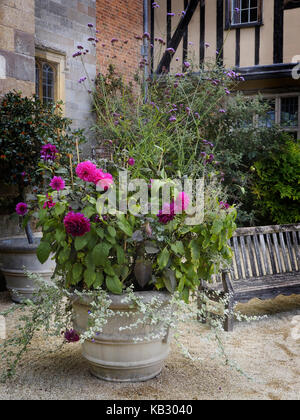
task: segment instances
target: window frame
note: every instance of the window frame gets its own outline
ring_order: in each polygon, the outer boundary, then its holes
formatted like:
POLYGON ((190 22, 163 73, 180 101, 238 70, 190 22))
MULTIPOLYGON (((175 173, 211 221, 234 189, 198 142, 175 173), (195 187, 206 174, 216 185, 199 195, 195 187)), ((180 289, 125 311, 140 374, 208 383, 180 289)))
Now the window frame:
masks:
POLYGON ((53 81, 54 83, 53 92, 54 96, 53 101, 56 102, 57 100, 58 93, 57 84, 57 65, 54 63, 50 62, 47 60, 36 57, 35 64, 39 71, 39 91, 37 95, 42 103, 43 101, 43 68, 44 64, 48 65, 52 70, 54 79, 53 81))
POLYGON ((64 116, 65 114, 65 104, 66 100, 65 85, 65 74, 67 70, 66 63, 66 54, 62 52, 51 49, 47 49, 41 46, 36 46, 35 55, 36 63, 43 62, 47 63, 55 70, 54 74, 55 80, 55 84, 54 91, 55 101, 63 101, 62 110, 64 116))
POLYGON ((293 133, 297 132, 297 138, 300 139, 300 92, 288 92, 290 93, 270 94, 263 94, 263 99, 268 99, 266 100, 274 99, 275 101, 275 124, 277 124, 282 130, 283 131, 293 133), (288 98, 291 97, 298 97, 298 126, 296 127, 285 127, 281 125, 281 99, 284 98, 288 98))
POLYGON ((225 7, 225 14, 226 18, 225 23, 225 30, 227 30, 237 28, 247 28, 251 27, 262 26, 263 24, 263 0, 257 0, 258 2, 258 18, 256 22, 241 23, 235 24, 232 21, 232 16, 233 0, 226 0, 225 7))

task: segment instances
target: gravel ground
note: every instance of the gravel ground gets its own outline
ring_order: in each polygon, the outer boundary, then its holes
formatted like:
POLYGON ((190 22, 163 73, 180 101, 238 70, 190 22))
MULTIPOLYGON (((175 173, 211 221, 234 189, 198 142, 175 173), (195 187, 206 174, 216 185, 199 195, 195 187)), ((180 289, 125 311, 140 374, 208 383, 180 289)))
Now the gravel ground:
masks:
MULTIPOLYGON (((198 339, 208 329, 201 325, 187 327, 183 338, 184 344, 188 344, 192 356, 203 359, 197 362, 186 359, 174 343, 162 373, 156 378, 144 383, 126 384, 105 382, 91 376, 80 353, 80 345, 74 344, 67 345, 61 350, 56 349, 54 341, 50 343, 44 340, 42 336, 37 337, 18 370, 16 377, 5 384, 0 384, 0 399, 21 400, 33 399, 38 400, 149 400, 202 400, 261 399, 274 400, 293 399, 300 400, 300 340, 291 337, 292 323, 295 316, 300 316, 300 295, 290 297, 279 297, 271 301, 262 302, 255 299, 246 305, 239 305, 238 309, 245 314, 252 315, 268 314, 269 318, 249 323, 243 322, 235 324, 234 333, 222 333, 222 339, 231 361, 235 361, 245 374, 240 373, 235 369, 226 365, 218 358, 211 357, 217 347, 215 342, 198 339), (36 353, 37 348, 42 352, 36 353)), ((0 293, 0 311, 10 306, 10 302, 7 293, 0 293)), ((15 325, 16 319, 11 317, 8 323, 9 334, 15 325)))

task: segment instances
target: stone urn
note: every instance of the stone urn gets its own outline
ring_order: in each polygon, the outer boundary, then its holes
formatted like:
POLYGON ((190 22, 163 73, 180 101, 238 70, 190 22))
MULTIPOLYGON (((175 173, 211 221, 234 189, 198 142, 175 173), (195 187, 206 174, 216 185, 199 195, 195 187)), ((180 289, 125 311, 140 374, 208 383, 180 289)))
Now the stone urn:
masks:
POLYGON ((50 281, 55 267, 55 262, 49 258, 43 265, 38 260, 36 253, 37 248, 40 242, 40 237, 34 237, 34 244, 29 244, 26 237, 9 237, 9 238, 0 238, 0 269, 4 276, 6 281, 6 286, 9 291, 14 302, 20 303, 26 299, 31 299, 37 288, 33 280, 28 278, 24 271, 27 270, 35 274, 37 274, 46 281, 50 281))
MULTIPOLYGON (((99 379, 115 382, 135 382, 146 381, 157 376, 161 371, 170 349, 170 336, 169 331, 162 332, 162 325, 145 325, 141 324, 131 329, 119 329, 134 323, 144 315, 131 304, 122 302, 125 295, 118 295, 108 294, 111 301, 109 309, 115 312, 114 316, 108 318, 107 324, 103 327, 103 331, 95 335, 93 339, 85 341, 82 345, 82 353, 89 365, 90 372, 99 379), (125 317, 119 314, 126 312, 125 317)), ((73 322, 75 331, 80 334, 87 330, 91 298, 74 297, 73 303, 74 318, 73 322)), ((159 310, 163 314, 171 310, 170 301, 171 296, 168 292, 148 291, 144 292, 136 292, 145 303, 150 302, 155 296, 160 302, 159 310)))

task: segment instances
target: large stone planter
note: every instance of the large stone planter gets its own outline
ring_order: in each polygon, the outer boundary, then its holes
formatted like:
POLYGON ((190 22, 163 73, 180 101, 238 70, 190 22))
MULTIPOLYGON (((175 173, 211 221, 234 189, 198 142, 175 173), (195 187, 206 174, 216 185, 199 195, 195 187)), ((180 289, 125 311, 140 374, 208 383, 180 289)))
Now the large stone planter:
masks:
MULTIPOLYGON (((86 340, 82 346, 82 352, 83 356, 88 362, 91 373, 98 378, 115 382, 134 382, 145 381, 158 375, 161 371, 169 351, 170 334, 168 332, 164 337, 153 339, 149 341, 144 337, 151 333, 156 333, 160 331, 159 326, 146 326, 142 325, 132 330, 127 330, 120 331, 120 327, 128 326, 144 315, 131 308, 129 304, 122 303, 124 296, 110 295, 109 296, 112 301, 110 309, 114 311, 126 311, 130 316, 121 316, 117 314, 109 318, 101 333, 95 336, 93 340, 86 340), (135 341, 135 338, 140 338, 142 341, 135 341)), ((74 318, 74 328, 79 334, 83 332, 87 329, 90 304, 89 299, 79 299, 78 297, 73 300, 74 318)), ((161 302, 161 310, 166 310, 168 304, 169 310, 170 294, 163 292, 135 292, 142 297, 144 302, 150 302, 154 296, 159 298, 161 302)))
POLYGON ((24 272, 24 268, 29 271, 38 275, 46 281, 50 281, 52 275, 55 267, 55 262, 49 259, 43 265, 39 262, 36 255, 36 251, 40 241, 40 237, 35 237, 33 244, 28 244, 27 237, 13 237, 9 238, 4 238, 0 239, 0 269, 4 275, 6 282, 6 286, 10 293, 13 301, 19 303, 26 299, 31 299, 37 288, 32 279, 29 279, 24 272))

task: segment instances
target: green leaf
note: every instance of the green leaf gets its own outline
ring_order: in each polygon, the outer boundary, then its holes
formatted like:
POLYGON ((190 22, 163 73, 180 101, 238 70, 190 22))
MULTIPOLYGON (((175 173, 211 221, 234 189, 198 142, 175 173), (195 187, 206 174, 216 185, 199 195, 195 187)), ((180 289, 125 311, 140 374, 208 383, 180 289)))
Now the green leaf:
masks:
POLYGON ((112 245, 107 243, 108 242, 103 242, 95 246, 92 252, 93 256, 94 264, 95 262, 96 266, 103 265, 105 265, 106 261, 107 258, 112 245))
POLYGON ((65 205, 59 202, 58 201, 55 205, 54 210, 54 214, 58 217, 62 215, 65 211, 65 205))
POLYGON ((96 272, 96 279, 93 285, 96 289, 96 287, 101 287, 103 283, 104 279, 104 277, 103 272, 96 272))
POLYGON ((122 294, 123 285, 122 284, 119 279, 115 276, 114 277, 108 276, 106 278, 106 285, 108 290, 114 294, 122 294))
POLYGON ((41 241, 37 249, 37 257, 41 264, 43 264, 46 262, 50 255, 51 251, 51 247, 49 243, 41 241))
POLYGON ((189 247, 191 251, 191 258, 193 262, 198 262, 200 258, 200 254, 201 250, 200 245, 197 239, 194 239, 190 242, 189 247))
POLYGON ((110 236, 115 237, 116 235, 116 231, 114 227, 110 226, 109 225, 107 229, 110 236))
POLYGON ((96 276, 96 272, 94 270, 88 269, 84 271, 84 280, 86 285, 90 288, 95 282, 97 277, 96 276))
POLYGON ((124 264, 126 260, 125 258, 125 254, 123 249, 120 245, 116 245, 117 258, 118 264, 122 265, 123 264, 124 264))
POLYGON ((84 262, 85 262, 85 264, 89 270, 95 270, 95 265, 94 263, 93 256, 92 252, 90 252, 86 254, 84 262))
POLYGON ((76 237, 74 244, 76 251, 79 251, 83 249, 88 243, 89 239, 88 235, 83 235, 85 236, 76 237))
POLYGON ((82 213, 83 213, 85 217, 90 218, 93 214, 97 213, 97 211, 95 207, 93 206, 89 206, 85 207, 82 211, 82 213))
POLYGON ((105 235, 104 230, 100 227, 99 226, 96 230, 97 235, 102 239, 103 239, 105 235))
POLYGON ((67 247, 68 248, 63 248, 63 250, 59 252, 58 256, 58 260, 60 264, 63 264, 68 261, 71 251, 71 249, 67 247))
POLYGON ((155 245, 156 244, 150 241, 147 241, 145 244, 145 249, 146 253, 151 254, 157 254, 159 252, 159 248, 155 245))
POLYGON ((167 248, 168 247, 165 247, 158 257, 157 261, 160 269, 162 270, 163 269, 167 266, 168 262, 169 262, 170 254, 167 248))
POLYGON ((177 285, 177 280, 176 282, 175 273, 170 269, 168 269, 164 271, 163 276, 164 283, 167 289, 170 293, 174 293, 177 285))
POLYGON ((183 256, 185 255, 185 251, 184 246, 182 242, 183 241, 178 241, 173 244, 171 244, 171 247, 172 251, 183 256))
POLYGON ((126 219, 124 215, 121 215, 120 218, 117 223, 119 228, 128 236, 131 237, 133 233, 132 227, 126 219))
POLYGON ((64 230, 56 230, 55 234, 55 238, 58 243, 60 243, 64 242, 65 238, 66 238, 66 234, 64 230))
POLYGON ((75 264, 74 265, 72 271, 72 276, 75 281, 78 281, 81 277, 83 269, 83 268, 82 264, 78 263, 77 263, 75 264))

